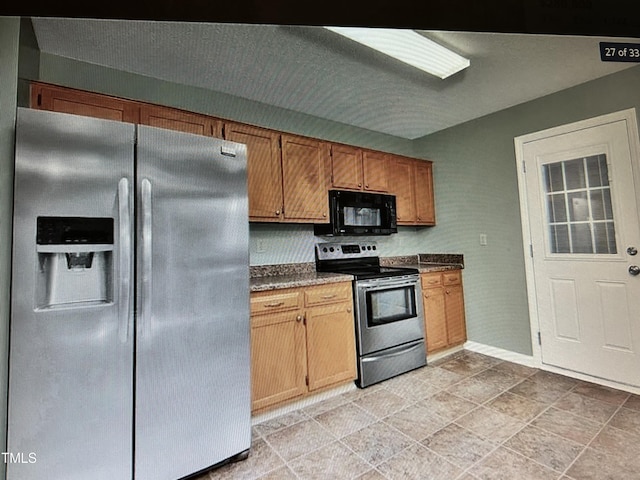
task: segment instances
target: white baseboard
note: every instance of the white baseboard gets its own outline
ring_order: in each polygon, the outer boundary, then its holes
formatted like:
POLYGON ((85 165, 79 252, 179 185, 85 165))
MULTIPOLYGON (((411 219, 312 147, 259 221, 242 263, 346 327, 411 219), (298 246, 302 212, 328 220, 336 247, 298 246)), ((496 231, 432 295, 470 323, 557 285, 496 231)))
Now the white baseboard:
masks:
POLYGON ((442 359, 461 351, 464 351, 464 345, 460 345, 443 351, 438 352, 434 354, 429 354, 427 351, 427 363, 435 362, 442 359))
POLYGON ((358 389, 353 381, 348 383, 314 395, 310 395, 304 398, 266 412, 257 414, 252 417, 252 425, 256 425, 265 421, 273 419, 291 412, 300 409, 341 394, 358 389))
POLYGON ((560 374, 572 378, 589 382, 635 394, 640 394, 640 388, 580 373, 537 362, 533 356, 529 356, 472 341, 469 341, 464 344, 464 349, 503 360, 546 371, 560 374))
POLYGON ((528 367, 539 368, 540 366, 535 362, 534 357, 518 353, 492 346, 471 341, 467 341, 464 345, 464 349, 474 352, 487 355, 492 357, 526 366, 528 367))

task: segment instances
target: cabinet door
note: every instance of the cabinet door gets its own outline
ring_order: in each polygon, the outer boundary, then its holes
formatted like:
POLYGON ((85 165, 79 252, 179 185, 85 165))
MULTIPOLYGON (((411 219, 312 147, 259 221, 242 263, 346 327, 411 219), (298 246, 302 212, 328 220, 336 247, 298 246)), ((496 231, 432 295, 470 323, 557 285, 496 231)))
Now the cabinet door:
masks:
POLYGON ((249 208, 249 219, 255 221, 272 221, 279 222, 282 216, 283 198, 281 160, 279 142, 280 136, 278 132, 232 123, 226 123, 224 130, 225 139, 246 144, 248 153, 247 165, 249 208))
POLYGON ((328 223, 328 183, 329 146, 323 142, 307 138, 282 134, 281 138, 282 148, 282 161, 284 208, 284 217, 285 221, 300 222, 328 223))
POLYGON ((333 144, 331 148, 332 182, 333 188, 342 189, 361 190, 363 186, 362 157, 362 153, 359 149, 343 145, 337 145, 333 144))
POLYGON ((309 389, 311 391, 330 385, 355 379, 356 375, 355 334, 353 310, 351 302, 343 302, 337 304, 308 308, 306 316, 308 373, 309 389))
POLYGON ((252 410, 255 411, 304 394, 306 390, 305 376, 306 372, 305 339, 305 330, 300 311, 253 316, 251 320, 251 366, 252 388, 252 410))
POLYGON ((362 155, 363 177, 364 189, 368 191, 385 192, 389 192, 389 175, 390 171, 389 164, 389 155, 385 153, 365 150, 362 155))
POLYGON ((416 220, 419 225, 435 225, 435 210, 433 188, 432 163, 427 161, 421 161, 417 160, 415 166, 415 180, 416 220))
POLYGON ((133 123, 138 123, 139 117, 139 103, 108 96, 68 88, 32 83, 31 88, 31 108, 112 120, 133 123))
POLYGON ((436 287, 432 288, 423 288, 425 326, 427 349, 428 354, 448 346, 447 317, 445 303, 445 295, 443 287, 436 287))
POLYGON ((448 341, 449 345, 455 345, 463 343, 466 339, 466 332, 464 304, 462 284, 444 287, 445 293, 445 304, 447 319, 448 341))
POLYGON ((393 191, 396 196, 397 222, 400 225, 410 225, 415 223, 416 217, 416 212, 414 188, 414 160, 401 157, 395 157, 393 164, 393 191))
POLYGON ((143 104, 140 108, 140 124, 201 135, 210 136, 221 138, 222 134, 221 122, 217 119, 207 116, 167 107, 143 104))

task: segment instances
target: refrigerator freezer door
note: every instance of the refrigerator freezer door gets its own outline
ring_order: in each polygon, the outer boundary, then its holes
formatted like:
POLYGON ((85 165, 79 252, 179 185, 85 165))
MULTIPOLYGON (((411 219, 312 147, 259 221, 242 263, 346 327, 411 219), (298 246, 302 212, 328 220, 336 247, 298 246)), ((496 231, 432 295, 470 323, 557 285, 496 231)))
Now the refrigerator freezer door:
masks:
POLYGON ((11 480, 46 479, 130 479, 132 470, 133 325, 131 304, 119 305, 132 297, 132 247, 133 155, 135 131, 132 125, 57 113, 19 109, 16 138, 15 203, 12 278, 12 301, 8 430, 8 451, 21 461, 8 461, 7 478, 11 480))
POLYGON ((250 387, 248 213, 245 146, 206 137, 139 126, 137 160, 138 210, 137 303, 138 307, 136 358, 135 437, 135 480, 173 480, 205 469, 250 448, 250 387))

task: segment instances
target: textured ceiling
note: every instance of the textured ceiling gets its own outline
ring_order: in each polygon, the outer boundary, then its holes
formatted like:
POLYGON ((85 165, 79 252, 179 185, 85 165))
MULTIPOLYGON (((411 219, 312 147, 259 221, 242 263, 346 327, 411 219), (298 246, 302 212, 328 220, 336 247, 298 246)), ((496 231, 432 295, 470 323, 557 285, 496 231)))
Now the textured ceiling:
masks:
POLYGON ((443 81, 318 27, 46 18, 34 18, 33 23, 40 50, 49 53, 182 84, 201 87, 338 122, 408 139, 412 139, 633 66, 629 63, 600 62, 599 41, 626 41, 621 38, 580 37, 510 34, 420 31, 426 36, 470 59, 471 67, 443 81))

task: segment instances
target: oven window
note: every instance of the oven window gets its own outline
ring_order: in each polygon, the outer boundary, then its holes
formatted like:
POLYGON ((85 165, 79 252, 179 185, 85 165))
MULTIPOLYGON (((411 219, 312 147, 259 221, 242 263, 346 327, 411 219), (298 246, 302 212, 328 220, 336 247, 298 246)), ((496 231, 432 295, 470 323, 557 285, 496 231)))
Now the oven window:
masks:
POLYGON ((416 313, 415 288, 412 286, 403 287, 380 290, 374 290, 367 292, 367 323, 369 327, 376 326, 415 317, 416 313))
POLYGON ((381 212, 380 208, 365 207, 343 206, 344 224, 346 226, 381 226, 381 212))

